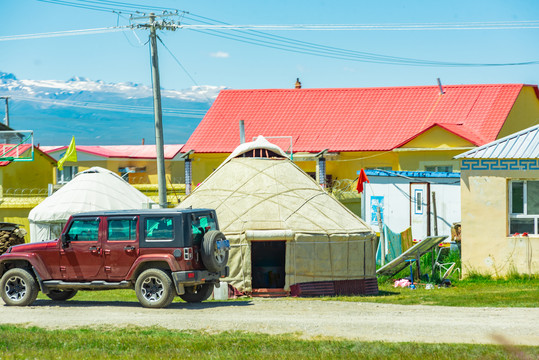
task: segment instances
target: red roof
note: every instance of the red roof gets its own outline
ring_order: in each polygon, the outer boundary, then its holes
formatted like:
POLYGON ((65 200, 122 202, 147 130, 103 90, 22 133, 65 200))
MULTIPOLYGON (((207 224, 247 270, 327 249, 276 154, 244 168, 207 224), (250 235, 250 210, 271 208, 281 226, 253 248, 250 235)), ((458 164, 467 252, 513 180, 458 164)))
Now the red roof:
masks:
MULTIPOLYGON (((4 158, 12 157, 17 158, 24 154, 31 149, 32 145, 30 144, 22 144, 18 145, 14 144, 0 144, 0 156, 4 158)), ((46 156, 51 161, 55 163, 58 161, 47 154, 42 150, 34 145, 34 150, 39 152, 46 156)), ((6 166, 12 163, 12 161, 0 161, 0 167, 6 166)))
POLYGON ((244 119, 247 142, 260 134, 266 137, 279 136, 293 136, 293 152, 318 152, 327 148, 331 151, 388 151, 400 146, 432 127, 437 125, 466 139, 477 146, 495 140, 524 84, 495 84, 491 85, 462 85, 444 86, 445 93, 441 96, 438 86, 374 88, 234 90, 223 90, 183 148, 183 153, 192 149, 199 153, 231 153, 239 144, 239 121, 244 119))
MULTIPOLYGON (((125 145, 103 146, 94 146, 76 145, 76 150, 82 152, 109 158, 121 158, 144 159, 156 159, 156 145, 125 145)), ((172 159, 179 153, 183 146, 183 144, 175 144, 171 145, 164 145, 164 155, 165 159, 172 159)), ((41 146, 41 149, 47 153, 49 153, 66 150, 67 146, 41 146)))

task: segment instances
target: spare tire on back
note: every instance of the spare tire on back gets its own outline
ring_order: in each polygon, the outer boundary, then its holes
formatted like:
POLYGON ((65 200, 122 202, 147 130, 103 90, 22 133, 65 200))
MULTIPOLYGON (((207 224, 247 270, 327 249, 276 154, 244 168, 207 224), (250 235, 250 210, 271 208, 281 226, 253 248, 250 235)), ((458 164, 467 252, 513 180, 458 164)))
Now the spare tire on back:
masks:
POLYGON ((204 235, 201 249, 202 261, 206 268, 211 272, 219 272, 225 269, 228 259, 229 253, 229 249, 225 242, 226 238, 220 231, 214 230, 210 230, 204 235))

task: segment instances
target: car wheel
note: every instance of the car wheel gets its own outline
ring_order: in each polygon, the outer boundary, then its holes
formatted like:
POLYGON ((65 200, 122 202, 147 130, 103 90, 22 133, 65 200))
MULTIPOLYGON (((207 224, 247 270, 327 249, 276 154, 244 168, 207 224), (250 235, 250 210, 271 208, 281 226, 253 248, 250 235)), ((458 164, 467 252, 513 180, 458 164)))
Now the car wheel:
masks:
POLYGON ((201 302, 208 299, 211 295, 214 287, 213 283, 206 283, 200 285, 185 287, 185 293, 182 295, 180 295, 180 298, 187 302, 194 303, 201 302))
POLYGON ((65 289, 67 290, 53 289, 55 290, 50 290, 50 292, 45 296, 48 296, 51 300, 58 301, 64 301, 68 300, 72 298, 76 295, 78 291, 74 289, 65 289))
POLYGON ((222 271, 225 267, 227 263, 229 254, 228 247, 225 247, 224 244, 225 237, 220 231, 212 230, 207 232, 204 236, 202 246, 202 260, 206 268, 211 272, 218 272, 222 271))
POLYGON ((148 269, 141 273, 138 277, 135 284, 135 289, 137 297, 142 306, 150 308, 162 308, 168 306, 173 300, 175 296, 175 291, 170 276, 165 271, 158 269, 148 269))
POLYGON ((20 268, 15 268, 6 272, 0 281, 1 296, 6 305, 11 306, 26 306, 31 304, 36 300, 39 290, 34 277, 27 270, 20 268))

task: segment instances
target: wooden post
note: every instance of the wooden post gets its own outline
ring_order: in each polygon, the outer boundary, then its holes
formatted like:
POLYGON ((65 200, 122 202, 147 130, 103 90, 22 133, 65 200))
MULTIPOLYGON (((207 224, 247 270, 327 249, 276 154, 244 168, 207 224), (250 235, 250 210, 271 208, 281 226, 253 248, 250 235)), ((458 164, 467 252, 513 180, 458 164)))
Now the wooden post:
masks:
POLYGON ((383 229, 383 225, 381 215, 381 210, 379 205, 377 208, 377 218, 379 229, 380 236, 381 252, 381 266, 385 266, 385 259, 386 251, 384 235, 383 229))
MULTIPOLYGON (((434 236, 438 236, 437 217, 437 212, 436 199, 435 192, 432 192, 432 196, 433 214, 434 220, 433 224, 434 228, 434 236)), ((431 269, 432 267, 431 277, 435 276, 434 275, 435 267, 435 259, 436 247, 433 247, 432 253, 431 258, 432 256, 431 263, 431 269)))

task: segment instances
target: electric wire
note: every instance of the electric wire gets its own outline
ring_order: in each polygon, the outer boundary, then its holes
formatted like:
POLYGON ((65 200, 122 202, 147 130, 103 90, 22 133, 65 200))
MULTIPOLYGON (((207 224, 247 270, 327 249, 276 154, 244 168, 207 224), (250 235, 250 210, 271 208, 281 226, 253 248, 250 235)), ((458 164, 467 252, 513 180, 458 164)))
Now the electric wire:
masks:
MULTIPOLYGON (((175 61, 181 68, 194 84, 198 87, 200 87, 200 86, 183 65, 179 60, 165 44, 162 39, 158 36, 157 37, 157 38, 163 46, 165 48, 175 61)), ((206 99, 209 103, 210 102, 212 101, 208 98, 206 96, 203 92, 202 94, 206 99)))
MULTIPOLYGON (((391 56, 345 49, 308 42, 262 32, 254 29, 260 29, 267 25, 233 25, 217 20, 188 12, 182 11, 181 14, 187 19, 204 24, 185 24, 177 26, 204 34, 267 48, 308 55, 343 60, 396 65, 442 67, 488 67, 534 65, 539 63, 539 61, 531 61, 500 63, 476 63, 435 61, 391 56)), ((442 23, 420 24, 385 24, 363 25, 359 24, 329 25, 273 25, 288 30, 314 28, 325 30, 337 29, 402 30, 406 29, 419 30, 442 30, 455 29, 459 30, 488 29, 539 28, 539 21, 506 21, 504 22, 486 22, 446 24, 442 23)), ((103 11, 118 11, 119 9, 133 13, 140 13, 139 10, 161 10, 172 15, 177 14, 179 10, 153 6, 139 5, 116 1, 98 0, 81 0, 76 4, 68 0, 37 0, 39 1, 77 7, 82 3, 87 8, 103 11)))
POLYGON ((18 40, 35 39, 56 37, 73 36, 84 35, 106 33, 111 32, 126 31, 131 29, 125 25, 121 27, 116 27, 96 28, 92 29, 70 30, 53 32, 43 33, 27 34, 17 35, 1 36, 0 41, 9 41, 18 40))
MULTIPOLYGON (((149 114, 153 113, 153 107, 149 106, 126 105, 118 104, 110 104, 99 102, 86 102, 65 100, 51 99, 32 97, 28 97, 13 95, 10 97, 15 100, 48 104, 56 106, 73 107, 95 110, 110 111, 143 114, 149 114)), ((180 117, 192 117, 201 118, 205 115, 206 110, 178 108, 163 108, 163 113, 180 117)))

